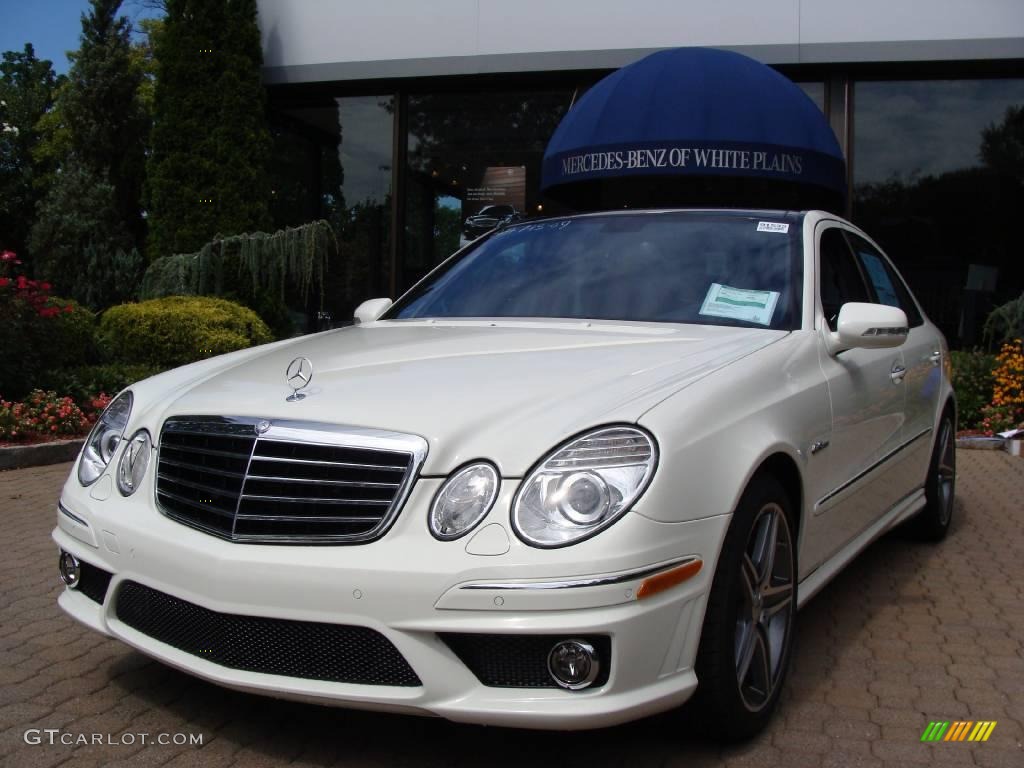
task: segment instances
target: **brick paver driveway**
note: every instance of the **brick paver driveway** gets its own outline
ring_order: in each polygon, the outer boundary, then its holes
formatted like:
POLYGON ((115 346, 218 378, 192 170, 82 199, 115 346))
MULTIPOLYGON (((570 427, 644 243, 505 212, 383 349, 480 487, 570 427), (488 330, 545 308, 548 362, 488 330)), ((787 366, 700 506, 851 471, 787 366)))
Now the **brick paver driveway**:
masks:
POLYGON ((721 750, 686 729, 677 713, 605 731, 562 734, 516 731, 458 725, 439 720, 341 710, 278 701, 224 690, 169 669, 73 623, 57 609, 56 553, 50 538, 55 502, 69 465, 0 473, 0 574, 3 596, 0 630, 0 761, 10 766, 265 766, 290 764, 364 766, 469 765, 694 766, 721 764, 763 766, 905 766, 929 762, 1024 767, 1024 460, 993 452, 962 451, 957 511, 949 538, 937 547, 890 536, 876 543, 801 613, 794 668, 779 712, 770 730, 746 746, 721 750), (988 743, 920 743, 921 733, 930 720, 998 721, 988 743), (140 733, 202 735, 203 747, 116 743, 140 733), (54 744, 26 745, 24 733, 29 729, 61 729, 54 744), (116 742, 112 745, 60 745, 59 739, 89 739, 95 732, 116 742))

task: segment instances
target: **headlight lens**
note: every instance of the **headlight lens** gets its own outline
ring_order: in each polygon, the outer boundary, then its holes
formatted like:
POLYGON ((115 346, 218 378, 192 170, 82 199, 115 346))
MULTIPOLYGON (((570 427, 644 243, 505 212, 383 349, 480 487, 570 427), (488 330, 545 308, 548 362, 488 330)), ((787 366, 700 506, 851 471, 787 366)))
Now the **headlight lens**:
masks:
POLYGON ((122 495, 130 496, 137 490, 145 475, 152 452, 152 445, 149 433, 144 429, 136 432, 128 442, 119 462, 117 476, 117 485, 122 495))
POLYGON ((449 478, 436 495, 430 510, 429 519, 430 532, 437 538, 446 541, 458 538, 471 530, 486 516, 496 499, 500 483, 497 471, 492 465, 480 462, 463 467, 449 478))
POLYGON ((542 461, 522 483, 513 508, 513 523, 518 535, 528 544, 547 548, 567 545, 591 536, 611 524, 628 510, 647 486, 657 464, 657 448, 652 438, 644 431, 631 427, 606 427, 585 434, 560 447, 542 461))
POLYGON ((109 404, 91 431, 86 441, 78 467, 78 479, 83 486, 89 486, 98 479, 111 460, 122 439, 131 411, 133 400, 132 393, 126 391, 109 404))

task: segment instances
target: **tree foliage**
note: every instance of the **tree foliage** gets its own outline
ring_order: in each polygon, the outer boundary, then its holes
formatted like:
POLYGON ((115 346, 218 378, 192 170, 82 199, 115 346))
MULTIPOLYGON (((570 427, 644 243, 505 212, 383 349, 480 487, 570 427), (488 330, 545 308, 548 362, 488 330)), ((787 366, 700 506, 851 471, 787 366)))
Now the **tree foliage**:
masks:
POLYGON ((196 250, 215 237, 265 229, 269 226, 267 166, 271 143, 265 112, 265 98, 261 80, 262 52, 254 0, 168 0, 166 21, 156 43, 157 73, 151 155, 148 168, 148 193, 150 217, 149 254, 151 258, 196 250))
POLYGON ((72 156, 65 163, 52 188, 39 207, 38 219, 31 232, 30 249, 37 257, 37 270, 51 279, 61 292, 94 309, 98 309, 133 298, 143 269, 143 261, 133 242, 133 236, 119 216, 115 203, 115 190, 112 184, 72 156))
POLYGON ((143 266, 136 247, 142 238, 143 226, 140 204, 148 123, 148 117, 138 95, 144 74, 132 61, 130 34, 132 29, 126 17, 116 17, 121 0, 92 0, 90 12, 82 15, 81 47, 71 57, 73 65, 50 113, 40 122, 46 136, 37 148, 36 159, 60 164, 41 203, 28 241, 38 273, 49 278, 61 292, 97 309, 130 297, 143 266))
POLYGON ((72 152, 84 166, 97 175, 104 176, 113 188, 115 204, 118 216, 136 240, 141 236, 141 210, 139 205, 145 169, 145 146, 149 128, 148 118, 139 99, 139 90, 144 74, 133 64, 130 22, 126 16, 116 16, 122 0, 91 0, 91 12, 82 15, 82 31, 80 48, 73 56, 73 63, 61 104, 69 127, 72 152))
POLYGON ((1008 107, 1001 123, 989 125, 982 133, 982 141, 979 153, 983 162, 991 168, 995 169, 1024 181, 1024 105, 1008 107))
POLYGON ((23 51, 5 51, 0 64, 0 249, 9 249, 25 255, 29 230, 43 186, 42 179, 49 169, 49 163, 35 163, 33 154, 40 140, 39 121, 52 110, 56 91, 63 78, 57 77, 49 60, 38 60, 31 44, 26 44, 23 51))

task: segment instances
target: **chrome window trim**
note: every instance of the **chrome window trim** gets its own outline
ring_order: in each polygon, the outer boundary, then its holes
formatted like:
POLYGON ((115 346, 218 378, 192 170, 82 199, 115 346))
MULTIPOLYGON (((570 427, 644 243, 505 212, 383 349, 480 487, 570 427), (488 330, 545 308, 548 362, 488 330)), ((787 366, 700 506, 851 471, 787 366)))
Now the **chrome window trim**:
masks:
POLYGON ((253 443, 232 521, 232 529, 230 534, 182 518, 165 509, 159 499, 157 482, 153 482, 153 499, 157 509, 170 520, 231 543, 256 544, 278 544, 339 545, 364 543, 378 539, 387 533, 403 508, 419 475, 429 449, 427 440, 420 435, 355 426, 291 420, 275 420, 258 417, 199 414, 177 414, 167 417, 161 426, 157 452, 157 471, 159 471, 164 432, 168 422, 172 419, 216 420, 228 424, 252 427, 253 443), (376 527, 361 534, 343 535, 302 536, 235 534, 235 527, 256 448, 260 441, 357 448, 405 453, 410 455, 410 464, 389 508, 376 527), (271 426, 261 433, 255 428, 262 422, 269 422, 271 426))

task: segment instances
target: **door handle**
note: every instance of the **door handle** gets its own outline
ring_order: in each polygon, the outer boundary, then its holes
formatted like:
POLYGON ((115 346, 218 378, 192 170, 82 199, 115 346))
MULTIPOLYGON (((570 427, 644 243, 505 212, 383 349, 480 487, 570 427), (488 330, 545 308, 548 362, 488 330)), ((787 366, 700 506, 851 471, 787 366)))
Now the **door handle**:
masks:
POLYGON ((892 369, 890 375, 892 381, 896 384, 901 384, 906 373, 906 368, 899 364, 895 364, 892 369))
POLYGON ((941 351, 936 351, 929 355, 928 360, 935 366, 940 366, 942 359, 942 355, 941 351))

